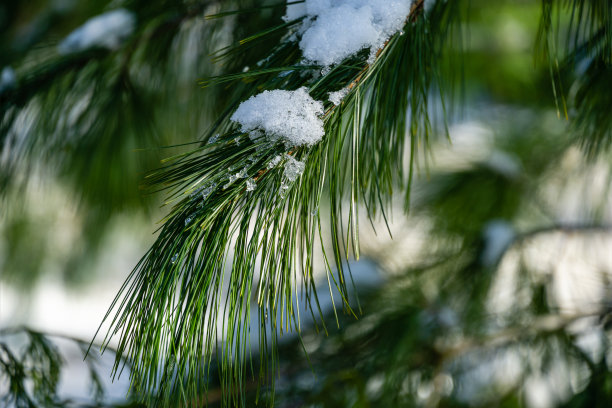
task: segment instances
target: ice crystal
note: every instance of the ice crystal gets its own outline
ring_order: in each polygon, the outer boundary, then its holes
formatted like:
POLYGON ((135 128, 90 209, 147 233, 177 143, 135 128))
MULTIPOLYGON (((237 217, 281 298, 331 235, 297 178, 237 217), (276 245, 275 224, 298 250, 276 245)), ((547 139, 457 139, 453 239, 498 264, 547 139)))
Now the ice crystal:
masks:
POLYGON ((271 169, 275 167, 279 164, 282 159, 282 156, 280 155, 276 155, 269 163, 268 161, 267 168, 270 169, 271 169))
POLYGON ((201 194, 203 200, 206 200, 214 190, 216 187, 216 183, 212 183, 203 189, 201 194))
POLYGON ((226 189, 233 183, 237 180, 248 177, 248 174, 245 167, 243 169, 236 173, 229 176, 228 181, 223 188, 226 189))
POLYGON ((333 103, 334 105, 338 106, 346 96, 349 92, 351 90, 347 87, 335 92, 330 92, 328 97, 329 101, 333 103))
POLYGON ((256 189, 257 185, 254 179, 249 179, 248 178, 247 183, 246 191, 253 191, 256 189))
POLYGON ((299 161, 295 159, 290 155, 286 155, 287 163, 286 161, 283 176, 290 182, 294 182, 303 172, 305 168, 304 162, 299 161))

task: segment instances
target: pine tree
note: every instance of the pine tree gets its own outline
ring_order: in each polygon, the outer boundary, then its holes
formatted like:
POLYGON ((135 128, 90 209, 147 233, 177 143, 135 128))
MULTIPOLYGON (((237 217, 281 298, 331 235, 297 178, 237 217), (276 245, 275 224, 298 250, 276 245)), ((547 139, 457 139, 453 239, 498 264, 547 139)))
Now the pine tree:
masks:
MULTIPOLYGON (((579 347, 574 324, 592 318, 589 328, 607 327, 608 309, 605 304, 568 316, 528 257, 528 244, 554 233, 594 235, 608 233, 607 215, 594 209, 586 224, 558 223, 550 205, 540 202, 539 189, 550 184, 560 164, 578 146, 585 167, 607 164, 610 133, 608 89, 612 35, 609 0, 541 1, 539 26, 534 51, 540 89, 504 89, 490 69, 471 61, 466 31, 483 1, 299 1, 286 3, 132 0, 106 6, 101 2, 79 7, 114 29, 97 38, 94 19, 59 42, 52 39, 63 11, 56 8, 44 15, 48 32, 34 33, 18 47, 14 27, 1 39, 4 69, 0 86, 2 161, 0 185, 7 195, 20 187, 40 161, 57 167, 57 174, 72 184, 91 214, 91 225, 101 225, 114 210, 144 205, 134 185, 165 151, 139 156, 132 150, 170 145, 177 152, 144 177, 145 189, 165 194, 167 210, 155 242, 130 275, 105 318, 113 326, 103 339, 118 338, 114 376, 127 364, 136 399, 152 406, 236 406, 310 404, 321 406, 461 406, 475 404, 516 406, 534 374, 546 375, 557 367, 589 371, 588 380, 555 402, 581 406, 610 399, 607 338, 603 335, 603 356, 591 356, 579 347), (428 246, 390 282, 356 300, 350 267, 360 256, 360 210, 375 227, 380 219, 391 232, 390 216, 399 196, 404 211, 432 223, 424 233, 428 246), (430 164, 440 133, 452 139, 449 125, 468 96, 459 92, 470 81, 490 86, 489 93, 529 107, 531 114, 508 108, 499 115, 493 154, 447 170, 430 164), (530 366, 522 360, 515 378, 484 396, 469 377, 488 360, 523 354, 537 354, 530 366), (491 317, 488 313, 504 270, 511 263, 521 298, 491 317), (213 63, 200 70, 202 91, 179 79, 211 53, 213 63), (324 373, 317 390, 300 384, 310 369, 302 352, 307 349, 314 369, 324 373), (301 324, 306 313, 328 337, 315 341, 301 324), (325 267, 326 285, 315 282, 317 258, 325 267), (332 310, 323 308, 323 296, 333 298, 332 310), (559 118, 547 120, 551 101, 559 118), (294 342, 281 342, 288 333, 300 334, 294 342), (431 168, 430 178, 422 181, 419 170, 431 168), (197 103, 207 107, 203 113, 192 108, 197 103)), ((41 395, 54 394, 54 382, 43 385, 41 395)), ((17 3, 7 10, 17 16, 25 13, 17 3)), ((53 373, 58 365, 45 363, 53 373)))

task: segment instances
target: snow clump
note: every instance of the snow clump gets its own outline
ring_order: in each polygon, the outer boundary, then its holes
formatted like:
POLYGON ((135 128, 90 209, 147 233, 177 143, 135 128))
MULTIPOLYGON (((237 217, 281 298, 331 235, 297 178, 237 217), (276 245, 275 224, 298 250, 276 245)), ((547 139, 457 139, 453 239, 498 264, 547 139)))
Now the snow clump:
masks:
POLYGON ((306 0, 304 3, 289 5, 284 20, 291 21, 301 17, 306 17, 300 30, 303 34, 299 45, 306 60, 325 66, 335 65, 363 49, 369 49, 372 56, 394 34, 401 31, 410 12, 412 0, 306 0))
POLYGON ((323 122, 320 117, 324 112, 322 103, 313 99, 308 93, 307 88, 303 87, 295 91, 277 90, 265 91, 242 102, 231 118, 232 121, 239 123, 243 132, 249 133, 252 139, 260 138, 263 132, 270 141, 283 140, 288 147, 306 145, 310 146, 320 141, 324 134, 323 122))
POLYGON ((118 48, 124 40, 132 34, 136 25, 136 21, 135 17, 132 13, 125 9, 119 8, 94 17, 68 35, 59 45, 58 49, 61 54, 69 54, 84 51, 95 47, 113 50, 118 48))

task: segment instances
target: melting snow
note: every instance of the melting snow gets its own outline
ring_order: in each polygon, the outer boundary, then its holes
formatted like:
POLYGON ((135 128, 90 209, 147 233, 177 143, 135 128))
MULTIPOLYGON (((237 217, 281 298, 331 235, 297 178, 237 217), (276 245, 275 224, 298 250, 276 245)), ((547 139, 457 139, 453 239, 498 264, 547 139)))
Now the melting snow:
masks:
POLYGON ((337 106, 339 105, 349 92, 349 88, 344 88, 340 90, 335 92, 330 92, 328 96, 330 102, 337 106))
POLYGON ((247 182, 246 192, 247 191, 253 191, 255 190, 257 186, 256 182, 252 179, 248 179, 247 182))
POLYGON ((303 172, 305 168, 305 163, 294 159, 291 155, 285 154, 286 160, 283 175, 283 179, 280 188, 281 198, 286 197, 287 192, 291 186, 291 185, 303 172))
POLYGON ((135 16, 130 12, 125 9, 120 8, 94 17, 68 35, 60 44, 58 48, 61 54, 68 54, 82 51, 96 47, 111 49, 117 49, 125 39, 131 35, 135 29, 136 21, 135 16))
POLYGON ((267 164, 267 168, 270 169, 274 168, 275 167, 279 164, 282 159, 282 156, 278 155, 277 155, 267 164))
POLYGON ((284 171, 283 175, 288 181, 293 182, 304 172, 305 166, 304 162, 299 161, 295 159, 289 155, 285 155, 287 160, 284 171))

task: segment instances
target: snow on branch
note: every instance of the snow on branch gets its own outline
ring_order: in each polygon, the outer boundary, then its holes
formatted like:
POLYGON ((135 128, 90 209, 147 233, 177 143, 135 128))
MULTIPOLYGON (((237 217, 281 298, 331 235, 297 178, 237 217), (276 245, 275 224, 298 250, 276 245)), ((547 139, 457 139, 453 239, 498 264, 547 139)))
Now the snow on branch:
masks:
POLYGON ((281 140, 291 147, 305 145, 314 145, 324 136, 323 122, 320 117, 323 113, 323 103, 315 100, 309 95, 306 86, 294 91, 279 90, 265 91, 242 102, 230 119, 240 124, 243 132, 250 134, 251 138, 255 139, 262 136, 261 132, 264 132, 265 136, 272 141, 281 140))
POLYGON ((84 51, 95 47, 113 50, 118 48, 126 38, 132 34, 135 28, 136 22, 135 16, 127 10, 120 8, 94 17, 68 35, 59 45, 58 49, 61 54, 69 54, 84 51))
POLYGON ((303 3, 288 5, 287 11, 284 17, 285 21, 291 21, 305 16, 302 29, 303 34, 299 45, 306 60, 325 66, 337 65, 346 58, 364 49, 369 49, 373 53, 382 46, 394 34, 401 31, 411 10, 412 0, 307 0, 303 3))

